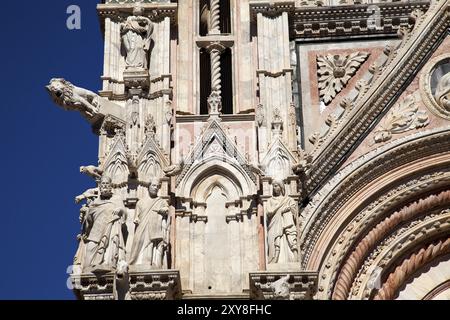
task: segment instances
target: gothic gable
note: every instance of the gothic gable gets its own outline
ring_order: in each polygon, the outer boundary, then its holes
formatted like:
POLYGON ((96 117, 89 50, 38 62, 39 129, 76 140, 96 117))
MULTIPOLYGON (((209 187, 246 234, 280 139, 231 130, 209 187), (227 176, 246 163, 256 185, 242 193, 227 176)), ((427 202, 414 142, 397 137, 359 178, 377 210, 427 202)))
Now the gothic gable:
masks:
POLYGON ((129 172, 127 153, 127 149, 124 136, 122 134, 118 133, 112 142, 112 146, 106 159, 105 163, 103 167, 104 174, 112 179, 112 183, 117 187, 122 187, 126 185, 128 181, 129 172))
POLYGON ((188 173, 192 171, 193 166, 210 161, 215 159, 219 159, 230 164, 235 167, 238 167, 253 184, 256 184, 257 180, 255 174, 251 171, 250 166, 244 157, 242 156, 235 143, 230 140, 218 120, 212 120, 207 126, 203 133, 196 143, 194 147, 184 160, 184 165, 180 174, 177 179, 177 186, 179 186, 188 173))
POLYGON ((154 136, 148 135, 146 140, 143 145, 137 157, 136 162, 136 166, 138 177, 139 182, 142 184, 147 185, 153 177, 160 178, 164 176, 163 170, 169 165, 169 161, 163 153, 158 143, 155 141, 154 136))
POLYGON ((288 149, 283 142, 281 138, 277 137, 272 143, 269 147, 267 152, 261 162, 261 166, 266 176, 276 179, 283 180, 290 176, 294 174, 292 168, 297 164, 297 160, 295 156, 288 149))

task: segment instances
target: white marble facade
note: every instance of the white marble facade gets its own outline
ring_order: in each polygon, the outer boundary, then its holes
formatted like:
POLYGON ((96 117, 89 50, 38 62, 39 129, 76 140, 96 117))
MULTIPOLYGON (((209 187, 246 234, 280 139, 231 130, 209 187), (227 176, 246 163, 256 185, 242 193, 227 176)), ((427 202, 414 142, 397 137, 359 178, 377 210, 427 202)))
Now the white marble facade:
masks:
MULTIPOLYGON (((97 6, 104 35, 104 64, 101 90, 96 94, 57 77, 46 87, 56 103, 67 110, 77 111, 89 121, 99 138, 98 164, 82 167, 80 171, 93 177, 95 185, 75 199, 82 205, 80 212, 81 231, 73 276, 78 297, 84 299, 162 299, 223 297, 263 299, 304 299, 341 297, 349 292, 346 283, 340 297, 339 259, 328 250, 341 243, 337 236, 354 217, 344 215, 357 209, 349 202, 364 197, 349 188, 364 173, 357 173, 348 183, 342 164, 358 166, 365 154, 380 152, 377 144, 421 130, 434 122, 421 104, 416 107, 419 96, 398 103, 382 122, 383 126, 375 131, 375 143, 363 139, 373 128, 369 125, 384 108, 384 100, 371 102, 370 90, 379 90, 396 66, 392 63, 413 44, 408 30, 426 30, 425 22, 446 11, 435 4, 401 2, 395 8, 385 3, 372 7, 372 1, 283 1, 231 0, 128 1, 108 0, 97 6), (349 4, 370 14, 356 15, 349 4), (345 191, 334 198, 327 198, 340 187, 345 191), (156 280, 164 284, 157 290, 150 285, 156 280), (338 15, 332 9, 339 5, 345 5, 338 15), (340 220, 338 214, 348 204, 350 211, 343 212, 340 220), (331 276, 327 265, 337 268, 331 276), (402 122, 397 120, 399 114, 406 114, 402 122), (398 32, 403 40, 393 37, 398 32), (98 285, 101 278, 107 285, 98 285), (323 233, 329 229, 336 233, 323 233)), ((445 76, 433 80, 434 88, 429 96, 441 117, 448 117, 448 69, 445 64, 437 69, 445 76)), ((411 285, 403 290, 399 298, 412 296, 411 285)), ((359 219, 354 225, 365 225, 359 219)))

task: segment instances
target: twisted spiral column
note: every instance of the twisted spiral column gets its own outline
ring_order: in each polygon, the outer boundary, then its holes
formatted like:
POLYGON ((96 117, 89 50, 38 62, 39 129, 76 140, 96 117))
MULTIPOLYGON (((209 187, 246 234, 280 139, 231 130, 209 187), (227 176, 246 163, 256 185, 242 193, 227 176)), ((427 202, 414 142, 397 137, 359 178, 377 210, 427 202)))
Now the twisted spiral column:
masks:
POLYGON ((432 195, 428 197, 403 208, 385 219, 369 232, 359 243, 355 249, 351 254, 343 266, 337 279, 332 298, 334 300, 346 300, 350 291, 353 281, 358 270, 370 250, 394 228, 402 222, 412 218, 416 215, 448 202, 450 199, 450 191, 444 191, 437 195, 432 195))
POLYGON ((212 91, 216 91, 220 97, 222 92, 221 89, 222 89, 221 70, 221 60, 220 62, 221 55, 221 51, 217 48, 213 48, 210 53, 211 59, 211 89, 212 91))
POLYGON ((220 26, 220 0, 211 0, 210 5, 210 28, 209 33, 212 34, 219 34, 221 33, 220 26))
POLYGON ((394 298, 397 291, 407 278, 413 274, 416 271, 437 257, 450 253, 450 238, 439 241, 438 243, 429 245, 427 248, 423 248, 419 251, 411 255, 408 259, 404 260, 402 264, 396 268, 394 272, 390 274, 387 280, 374 298, 374 300, 391 300, 394 298))

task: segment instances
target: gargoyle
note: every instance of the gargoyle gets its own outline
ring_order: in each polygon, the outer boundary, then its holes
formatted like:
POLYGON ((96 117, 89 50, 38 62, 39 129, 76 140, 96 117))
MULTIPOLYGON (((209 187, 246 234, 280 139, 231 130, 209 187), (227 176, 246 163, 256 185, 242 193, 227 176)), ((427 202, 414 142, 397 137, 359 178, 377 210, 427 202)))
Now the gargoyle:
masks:
POLYGON ((92 91, 75 86, 67 80, 60 78, 53 78, 46 87, 54 102, 65 110, 74 111, 79 111, 91 124, 95 124, 100 119, 109 115, 113 116, 121 121, 125 122, 126 117, 124 108, 113 102, 101 97, 92 91))
POLYGON ((74 110, 79 111, 88 118, 92 118, 99 113, 99 106, 98 95, 91 91, 81 88, 75 86, 67 80, 60 78, 51 79, 50 84, 46 86, 46 88, 56 104, 57 104, 66 110, 74 110))
POLYGON ((181 164, 178 164, 167 167, 164 169, 163 170, 166 176, 169 177, 176 176, 180 174, 182 170, 183 164, 184 163, 179 163, 181 164))
POLYGON ((99 180, 101 177, 103 173, 103 170, 99 169, 98 167, 92 166, 81 166, 80 169, 80 173, 86 174, 87 175, 95 179, 95 180, 99 180))
POLYGON ((177 176, 182 172, 184 165, 184 159, 180 159, 182 160, 177 164, 172 165, 167 167, 163 169, 163 171, 167 177, 172 177, 177 176))

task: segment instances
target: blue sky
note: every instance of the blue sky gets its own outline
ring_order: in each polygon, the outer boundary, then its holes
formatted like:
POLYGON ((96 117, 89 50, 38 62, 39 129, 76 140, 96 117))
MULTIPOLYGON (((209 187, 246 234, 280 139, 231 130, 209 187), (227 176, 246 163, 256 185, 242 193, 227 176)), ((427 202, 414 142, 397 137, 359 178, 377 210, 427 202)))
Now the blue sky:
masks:
POLYGON ((2 201, 0 243, 0 299, 74 299, 73 293, 66 287, 66 269, 71 263, 77 246, 76 239, 80 226, 78 220, 79 206, 74 203, 74 197, 95 184, 90 178, 79 173, 79 166, 97 164, 97 151, 98 141, 87 122, 77 113, 64 111, 53 104, 44 87, 52 77, 63 77, 77 85, 96 91, 100 89, 103 59, 103 40, 101 35, 95 0, 76 0, 72 1, 54 0, 37 1, 23 0, 19 2, 2 2, 2 31, 0 57, 2 62, 0 79, 2 122, 0 127, 2 151, 1 162, 2 174, 1 197, 2 201), (72 4, 79 5, 82 13, 81 30, 67 30, 66 25, 66 8, 72 4))

